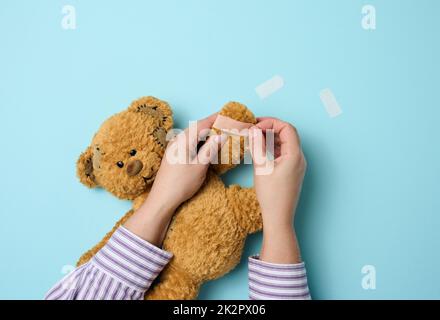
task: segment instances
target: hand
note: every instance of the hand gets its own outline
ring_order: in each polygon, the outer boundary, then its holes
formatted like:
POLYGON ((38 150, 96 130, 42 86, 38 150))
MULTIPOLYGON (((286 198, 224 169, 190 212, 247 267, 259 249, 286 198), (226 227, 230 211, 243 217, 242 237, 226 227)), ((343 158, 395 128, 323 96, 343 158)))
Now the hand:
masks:
POLYGON ((193 196, 199 189, 204 181, 211 160, 217 155, 219 148, 219 144, 226 142, 225 136, 216 135, 210 136, 197 153, 197 145, 200 141, 204 141, 206 137, 210 132, 217 115, 215 114, 198 122, 194 125, 177 135, 169 144, 159 170, 157 174, 149 196, 156 202, 160 202, 175 210, 179 205, 193 196))
POLYGON ((290 124, 274 118, 259 118, 257 124, 250 129, 250 141, 251 151, 254 162, 254 180, 257 197, 262 211, 263 223, 263 244, 260 259, 266 261, 276 263, 297 263, 301 261, 299 250, 293 225, 295 212, 306 168, 306 162, 301 147, 299 137, 295 128, 290 124), (264 133, 268 134, 269 130, 273 130, 274 136, 274 149, 273 160, 268 159, 265 154, 266 141, 264 133))
POLYGON ((152 187, 146 200, 135 214, 125 223, 125 227, 139 236, 153 244, 158 245, 162 243, 172 216, 177 208, 184 202, 190 198, 197 192, 204 182, 211 158, 216 157, 220 145, 226 141, 226 137, 217 135, 210 136, 197 153, 197 143, 204 140, 212 127, 217 115, 215 114, 207 118, 197 122, 196 126, 188 128, 179 134, 169 143, 152 187))

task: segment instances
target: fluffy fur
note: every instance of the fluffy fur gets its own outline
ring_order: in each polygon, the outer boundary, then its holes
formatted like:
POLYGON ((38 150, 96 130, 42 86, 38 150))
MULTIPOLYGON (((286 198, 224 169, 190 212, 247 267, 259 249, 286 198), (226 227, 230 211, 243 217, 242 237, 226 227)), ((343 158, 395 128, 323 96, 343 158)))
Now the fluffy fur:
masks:
MULTIPOLYGON (((212 165, 202 188, 189 200, 179 207, 171 223, 163 244, 164 249, 173 253, 174 257, 144 298, 148 299, 195 299, 203 282, 221 277, 235 267, 239 262, 247 234, 255 232, 262 228, 261 212, 253 189, 241 187, 237 185, 225 186, 219 175, 236 165, 238 157, 242 158, 244 151, 244 139, 240 137, 240 152, 239 156, 232 157, 232 144, 228 143, 220 152, 229 154, 229 163, 212 165)), ((88 187, 102 187, 119 198, 133 200, 133 209, 126 213, 100 242, 80 258, 78 265, 86 263, 103 247, 117 227, 127 220, 146 198, 165 151, 166 143, 166 132, 173 126, 172 111, 168 104, 154 97, 143 97, 133 102, 128 109, 113 116, 104 122, 87 149, 78 159, 77 170, 80 181, 88 187), (142 163, 141 170, 139 165, 138 160, 142 163)), ((221 114, 242 122, 257 123, 254 115, 243 104, 231 102, 222 107, 221 114)))

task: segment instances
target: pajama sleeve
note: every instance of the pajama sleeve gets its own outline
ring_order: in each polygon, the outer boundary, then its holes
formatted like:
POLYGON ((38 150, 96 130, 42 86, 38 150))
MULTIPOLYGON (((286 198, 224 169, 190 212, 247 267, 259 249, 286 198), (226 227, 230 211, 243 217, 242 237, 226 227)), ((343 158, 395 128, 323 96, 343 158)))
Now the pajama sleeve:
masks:
POLYGON ((311 298, 309 291, 305 266, 304 262, 296 264, 278 264, 261 261, 257 255, 249 258, 248 264, 249 266, 249 298, 255 300, 310 300, 311 298))
POLYGON ((142 239, 121 226, 117 229, 104 247, 87 263, 79 267, 67 275, 46 294, 45 299, 52 300, 141 300, 153 281, 172 258, 172 254, 157 247, 142 239))

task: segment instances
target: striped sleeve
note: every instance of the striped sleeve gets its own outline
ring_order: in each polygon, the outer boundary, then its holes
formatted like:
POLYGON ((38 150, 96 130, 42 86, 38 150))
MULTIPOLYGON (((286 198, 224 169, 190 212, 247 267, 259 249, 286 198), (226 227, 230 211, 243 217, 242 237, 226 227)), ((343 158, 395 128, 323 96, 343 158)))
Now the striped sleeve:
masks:
POLYGON ((255 300, 310 300, 311 298, 308 286, 305 266, 304 262, 297 264, 278 264, 270 263, 259 260, 258 256, 249 257, 248 266, 249 264, 249 298, 255 300))
POLYGON ((106 244, 89 262, 79 267, 67 275, 46 294, 45 299, 50 300, 141 300, 153 281, 172 258, 172 254, 157 247, 142 239, 123 227, 119 227, 106 244))

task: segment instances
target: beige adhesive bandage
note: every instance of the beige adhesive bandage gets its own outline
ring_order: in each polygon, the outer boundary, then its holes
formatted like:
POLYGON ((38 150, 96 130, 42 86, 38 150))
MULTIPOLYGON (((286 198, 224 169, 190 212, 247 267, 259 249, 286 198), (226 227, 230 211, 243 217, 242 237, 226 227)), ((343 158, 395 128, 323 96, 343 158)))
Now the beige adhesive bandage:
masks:
POLYGON ((235 120, 231 118, 222 115, 218 115, 213 125, 213 128, 217 129, 227 134, 240 136, 247 137, 248 133, 247 129, 248 129, 254 125, 251 123, 247 123, 235 120))

